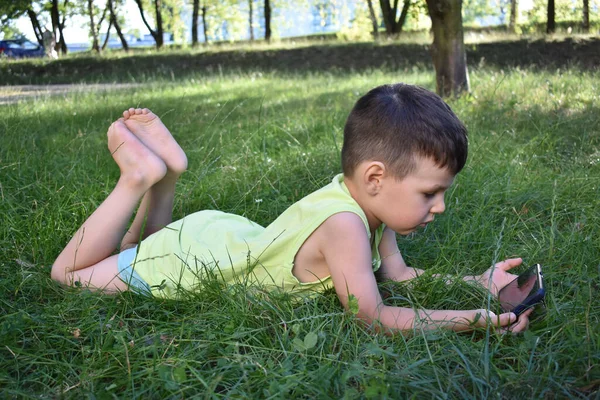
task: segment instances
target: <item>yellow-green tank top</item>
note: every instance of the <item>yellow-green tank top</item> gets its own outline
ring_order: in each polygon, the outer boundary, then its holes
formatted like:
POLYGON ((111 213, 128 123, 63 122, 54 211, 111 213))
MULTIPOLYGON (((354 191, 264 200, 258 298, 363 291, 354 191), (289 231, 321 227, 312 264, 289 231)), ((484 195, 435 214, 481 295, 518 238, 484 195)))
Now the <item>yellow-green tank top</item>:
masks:
MULTIPOLYGON (((369 239, 371 235, 366 215, 350 194, 343 180, 343 174, 338 174, 331 183, 296 202, 265 228, 244 217, 212 210, 199 211, 173 223, 143 240, 138 247, 133 267, 142 279, 151 286, 153 296, 172 298, 177 297, 178 289, 195 290, 209 272, 228 283, 247 282, 290 292, 305 292, 320 291, 332 287, 331 277, 311 282, 300 282, 292 273, 295 256, 306 239, 329 217, 340 212, 353 212, 363 220, 369 239)), ((382 237, 384 225, 375 232, 372 242, 373 269, 377 270, 381 264, 378 247, 382 237)))

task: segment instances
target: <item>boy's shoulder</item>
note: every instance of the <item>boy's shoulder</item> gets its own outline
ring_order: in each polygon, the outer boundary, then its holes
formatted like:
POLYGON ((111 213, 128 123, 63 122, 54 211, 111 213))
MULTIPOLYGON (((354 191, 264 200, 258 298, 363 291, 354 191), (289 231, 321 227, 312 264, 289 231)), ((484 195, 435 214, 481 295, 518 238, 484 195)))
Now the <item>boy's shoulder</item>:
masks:
POLYGON ((338 240, 351 243, 362 241, 370 242, 369 233, 365 226, 364 222, 358 214, 349 211, 345 212, 340 212, 332 215, 325 220, 317 230, 322 234, 322 241, 327 243, 333 240, 338 240))
POLYGON ((322 219, 341 212, 349 212, 356 213, 362 220, 366 222, 366 216, 361 208, 351 195, 344 182, 343 174, 338 174, 333 178, 331 182, 324 186, 307 195, 290 206, 280 217, 286 217, 286 214, 302 218, 304 223, 313 218, 322 219))
POLYGON ((368 233, 361 218, 357 214, 350 212, 341 212, 330 216, 309 235, 298 250, 294 263, 294 274, 300 279, 312 280, 310 275, 321 277, 331 276, 331 269, 334 265, 332 261, 345 255, 359 258, 363 253, 370 260, 370 242, 368 233), (305 276, 304 271, 311 271, 305 276))

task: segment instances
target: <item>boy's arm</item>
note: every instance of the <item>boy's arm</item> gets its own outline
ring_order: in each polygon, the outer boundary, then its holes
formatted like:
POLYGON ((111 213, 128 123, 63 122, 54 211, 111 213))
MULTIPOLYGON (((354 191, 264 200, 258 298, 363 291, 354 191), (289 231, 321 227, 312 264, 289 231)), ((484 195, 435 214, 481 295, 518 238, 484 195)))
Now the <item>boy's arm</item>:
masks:
POLYGON ((381 265, 377 273, 382 280, 404 281, 412 279, 422 274, 424 271, 420 269, 409 267, 406 264, 399 250, 396 239, 396 233, 391 229, 386 227, 383 234, 379 247, 379 251, 381 259, 381 265))
MULTIPOLYGON (((447 328, 457 331, 467 330, 476 327, 486 326, 488 319, 496 326, 508 326, 517 319, 512 313, 505 313, 498 316, 485 310, 467 310, 463 311, 445 310, 414 310, 410 308, 387 306, 383 304, 372 269, 369 241, 363 222, 358 216, 352 213, 339 213, 331 217, 319 227, 322 236, 321 249, 327 263, 336 292, 343 306, 348 310, 350 294, 355 297, 358 303, 358 317, 368 323, 379 321, 387 331, 410 330, 417 326, 424 329, 447 328)), ((526 328, 527 318, 520 318, 518 323, 511 330, 521 330, 526 328)))
MULTIPOLYGON (((424 273, 422 269, 408 267, 404 261, 398 248, 395 232, 388 228, 386 228, 379 246, 379 250, 382 261, 378 273, 382 280, 404 281, 412 279, 424 273)), ((473 276, 464 276, 462 279, 466 281, 473 281, 487 288, 493 295, 497 296, 500 289, 505 286, 513 280, 517 278, 517 275, 511 274, 509 270, 518 266, 522 263, 522 258, 512 258, 497 263, 482 274, 473 276)), ((434 274, 433 277, 439 277, 446 278, 450 281, 451 277, 438 274, 434 274)))

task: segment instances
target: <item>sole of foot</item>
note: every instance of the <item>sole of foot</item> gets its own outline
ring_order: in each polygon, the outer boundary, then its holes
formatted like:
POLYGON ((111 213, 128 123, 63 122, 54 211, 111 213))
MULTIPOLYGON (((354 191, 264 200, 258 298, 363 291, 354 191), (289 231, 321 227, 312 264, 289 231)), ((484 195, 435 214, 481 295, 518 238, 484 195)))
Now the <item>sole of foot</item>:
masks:
POLYGON ((148 189, 154 184, 162 179, 167 174, 167 168, 164 162, 138 139, 128 128, 123 121, 119 120, 111 125, 107 133, 108 139, 108 147, 113 158, 121 170, 121 180, 133 187, 144 189, 148 189))
POLYGON ((182 174, 187 168, 188 163, 185 153, 162 122, 159 117, 146 108, 142 109, 138 108, 131 108, 123 112, 123 120, 125 124, 133 133, 136 137, 163 160, 167 167, 169 173, 178 176, 182 174))

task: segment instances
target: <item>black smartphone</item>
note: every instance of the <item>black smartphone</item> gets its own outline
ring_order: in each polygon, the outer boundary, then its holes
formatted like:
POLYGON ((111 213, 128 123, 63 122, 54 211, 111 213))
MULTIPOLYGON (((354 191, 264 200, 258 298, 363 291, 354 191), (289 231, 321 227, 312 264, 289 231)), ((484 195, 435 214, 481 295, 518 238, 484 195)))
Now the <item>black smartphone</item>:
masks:
POLYGON ((518 316, 532 306, 542 301, 545 295, 545 288, 543 282, 543 277, 540 264, 535 264, 499 291, 498 298, 504 312, 513 312, 518 316))

